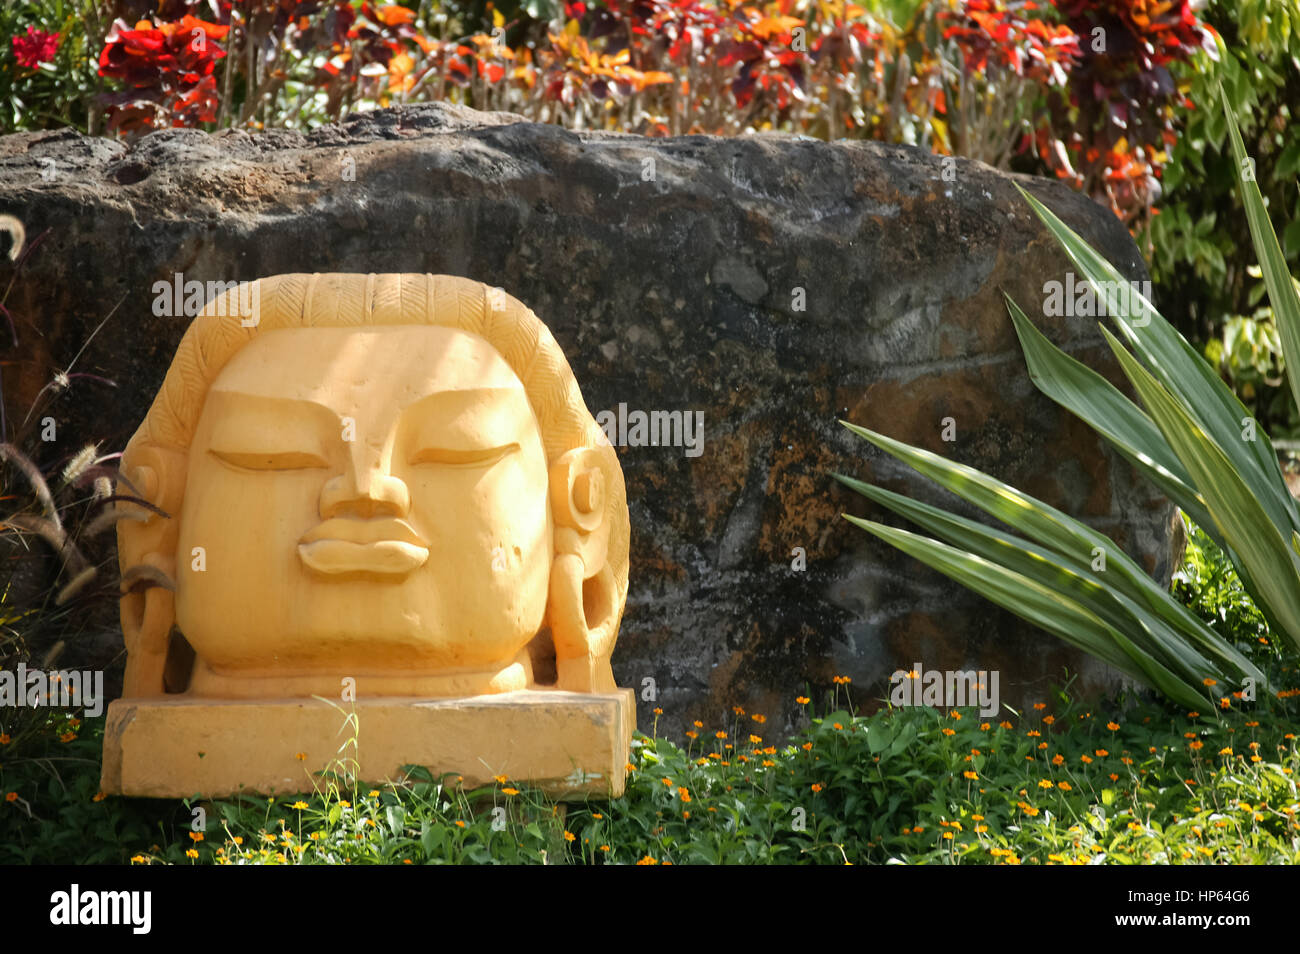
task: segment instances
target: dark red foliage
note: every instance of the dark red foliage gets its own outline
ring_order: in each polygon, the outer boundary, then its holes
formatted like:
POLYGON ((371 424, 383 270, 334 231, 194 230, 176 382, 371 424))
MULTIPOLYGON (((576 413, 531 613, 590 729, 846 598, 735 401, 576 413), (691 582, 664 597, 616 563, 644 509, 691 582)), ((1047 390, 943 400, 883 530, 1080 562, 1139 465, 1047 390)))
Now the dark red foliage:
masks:
POLYGON ((215 120, 218 103, 214 73, 217 61, 227 55, 217 42, 226 36, 230 27, 207 22, 187 14, 176 22, 155 24, 151 21, 140 21, 133 29, 120 19, 113 25, 99 60, 99 74, 121 80, 127 87, 126 91, 110 98, 110 128, 124 131, 156 125, 158 114, 166 115, 173 126, 191 126, 215 120))

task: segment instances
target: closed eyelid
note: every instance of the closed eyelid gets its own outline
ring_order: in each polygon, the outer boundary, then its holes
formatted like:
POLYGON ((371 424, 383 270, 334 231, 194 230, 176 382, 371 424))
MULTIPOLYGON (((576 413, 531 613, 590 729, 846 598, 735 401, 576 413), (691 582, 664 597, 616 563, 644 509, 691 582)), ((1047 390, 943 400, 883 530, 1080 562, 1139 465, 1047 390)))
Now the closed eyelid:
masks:
POLYGON ((412 464, 441 464, 453 466, 483 466, 494 463, 509 454, 517 451, 521 448, 517 442, 494 447, 486 448, 456 449, 444 447, 423 447, 413 453, 408 460, 412 464))
POLYGON ((210 452, 220 460, 235 467, 250 470, 289 470, 319 468, 327 467, 329 463, 319 456, 309 452, 297 451, 270 452, 219 450, 214 448, 210 452))
POLYGON ((210 454, 228 465, 242 470, 261 471, 299 470, 329 467, 330 463, 326 455, 330 435, 338 433, 337 417, 327 408, 314 402, 287 398, 273 398, 230 391, 215 390, 208 395, 204 415, 213 414, 214 418, 206 443, 210 454))

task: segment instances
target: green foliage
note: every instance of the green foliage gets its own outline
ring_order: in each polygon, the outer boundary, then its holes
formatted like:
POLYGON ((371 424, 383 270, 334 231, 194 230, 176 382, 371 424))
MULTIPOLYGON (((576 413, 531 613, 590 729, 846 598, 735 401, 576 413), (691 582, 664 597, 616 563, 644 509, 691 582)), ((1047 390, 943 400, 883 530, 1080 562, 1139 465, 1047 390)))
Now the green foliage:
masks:
MULTIPOLYGON (((1284 386, 1259 387, 1259 371, 1267 369, 1267 328, 1244 328, 1263 348, 1245 347, 1239 333, 1244 315, 1266 326, 1272 309, 1254 310, 1259 291, 1250 274, 1256 259, 1237 186, 1240 169, 1223 145, 1228 133, 1227 117, 1217 108, 1194 108, 1181 115, 1181 128, 1162 178, 1163 197, 1140 239, 1166 314, 1175 316, 1180 330, 1194 341, 1209 343, 1211 361, 1222 364, 1226 378, 1242 386, 1238 393, 1272 435, 1300 437, 1300 418, 1284 386)), ((1211 0, 1200 15, 1221 37, 1217 61, 1206 54, 1178 72, 1179 84, 1193 104, 1214 104, 1221 83, 1254 161, 1254 175, 1270 214, 1289 223, 1281 235, 1286 262, 1293 273, 1300 267, 1300 141, 1293 113, 1300 100, 1300 4, 1294 0, 1211 0)))
POLYGON ((18 0, 0 5, 0 133, 22 129, 38 129, 71 126, 94 135, 97 131, 98 111, 93 96, 103 87, 97 72, 96 57, 110 23, 109 7, 98 0, 18 0), (29 25, 46 33, 59 33, 58 51, 53 59, 35 66, 20 65, 10 38, 25 36, 29 25))
MULTIPOLYGON (((358 787, 345 770, 324 776, 310 795, 178 802, 96 797, 96 749, 104 720, 87 720, 78 737, 48 760, 0 763, 0 809, 0 861, 196 864, 563 864, 906 863, 910 864, 1197 863, 1300 863, 1300 749, 1294 731, 1300 690, 1188 712, 1130 698, 1086 705, 1059 689, 1023 717, 1010 711, 985 719, 975 709, 883 708, 870 715, 854 714, 847 686, 825 700, 825 715, 809 713, 786 744, 770 745, 760 717, 739 711, 726 727, 698 725, 682 743, 637 733, 625 797, 563 806, 509 779, 466 791, 454 775, 436 779, 418 768, 389 784, 358 787)), ((1295 684, 1297 671, 1274 660, 1269 675, 1276 684, 1295 684)))
POLYGON ((98 795, 104 717, 91 719, 52 709, 16 710, 36 715, 23 737, 0 733, 0 864, 125 864, 129 857, 125 844, 147 845, 179 837, 183 818, 177 806, 149 802, 128 808, 98 795))
POLYGON ((1171 598, 1106 537, 1060 511, 981 472, 848 423, 852 431, 1024 535, 1009 534, 840 475, 841 482, 938 536, 945 543, 846 514, 846 519, 1023 618, 1188 707, 1205 704, 1204 686, 1216 682, 1264 682, 1265 677, 1253 664, 1171 598))
POLYGON ((1171 587, 1174 596, 1219 634, 1236 641, 1237 647, 1259 661, 1265 650, 1271 657, 1277 654, 1270 641, 1268 624, 1243 586, 1230 560, 1202 529, 1180 514, 1186 528, 1187 542, 1180 567, 1173 575, 1171 587))
MULTIPOLYGON (((1300 413, 1288 385, 1286 363, 1280 335, 1271 307, 1259 307, 1250 315, 1231 315, 1224 320, 1219 335, 1207 342, 1204 356, 1219 370, 1251 415, 1276 437, 1294 441, 1300 437, 1300 413)), ((1252 292, 1252 305, 1265 290, 1262 283, 1257 283, 1252 292)), ((1252 274, 1259 278, 1259 268, 1251 267, 1252 274)))
MULTIPOLYGON (((1037 200, 1021 191, 1099 298, 1124 342, 1103 326, 1101 330, 1145 410, 1134 405, 1109 382, 1050 343, 1014 302, 1007 302, 1033 380, 1042 392, 1082 419, 1193 518, 1226 554, 1271 627, 1300 649, 1300 512, 1286 485, 1273 446, 1236 397, 1178 333, 1109 263, 1037 200)), ((1257 668, 1222 638, 1154 588, 1139 567, 1122 554, 1111 556, 1109 541, 1051 507, 979 472, 848 424, 855 432, 1019 531, 1027 540, 991 530, 880 489, 842 478, 848 485, 930 531, 950 545, 854 517, 848 519, 1013 612, 1191 707, 1205 685, 1260 683, 1257 668)), ((1281 345, 1285 354, 1300 356, 1300 294, 1290 276, 1255 182, 1241 175, 1243 204, 1277 320, 1281 345)), ((1238 170, 1249 165, 1224 92, 1224 108, 1238 170)))

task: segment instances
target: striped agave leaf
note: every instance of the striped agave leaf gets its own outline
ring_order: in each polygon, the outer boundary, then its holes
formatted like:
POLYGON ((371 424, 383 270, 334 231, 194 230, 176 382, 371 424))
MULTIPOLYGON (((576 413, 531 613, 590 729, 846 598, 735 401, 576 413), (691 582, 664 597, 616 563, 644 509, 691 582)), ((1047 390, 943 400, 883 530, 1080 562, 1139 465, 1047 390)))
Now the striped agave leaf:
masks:
MULTIPOLYGON (((1105 307, 1119 334, 1101 330, 1146 410, 1135 404, 1103 377, 1054 346, 1011 299, 1006 302, 1033 381, 1044 394, 1086 422, 1201 526, 1225 551, 1272 628, 1300 647, 1300 509, 1288 491, 1272 444, 1235 395, 1167 320, 1104 259, 1036 198, 1020 191, 1105 307)), ((1008 533, 838 474, 839 481, 935 535, 934 539, 845 514, 846 519, 987 598, 1188 706, 1205 701, 1207 685, 1252 682, 1266 690, 1266 678, 1246 657, 1182 606, 1107 538, 1056 509, 981 472, 844 421, 853 432, 1024 535, 1008 533), (1100 571, 1089 558, 1099 550, 1107 555, 1100 571)), ((1248 220, 1289 368, 1300 368, 1300 299, 1269 219, 1226 96, 1224 102, 1248 220)), ((1291 374, 1290 386, 1300 404, 1300 374, 1291 374)))
POLYGON ((1252 663, 1163 590, 1105 536, 1047 504, 977 470, 843 421, 847 428, 1024 535, 1016 536, 842 475, 834 475, 843 483, 942 539, 946 544, 846 515, 847 519, 1013 612, 1179 701, 1205 703, 1205 680, 1238 685, 1251 678, 1259 688, 1268 682, 1252 663), (1098 549, 1106 554, 1104 569, 1093 569, 1098 549))
MULTIPOLYGON (((1012 300, 1007 304, 1033 380, 1042 392, 1086 422, 1180 506, 1226 552, 1270 626, 1300 648, 1300 510, 1285 484, 1273 444, 1226 384, 1141 294, 1114 295, 1120 274, 1048 209, 1022 190, 1029 203, 1097 294, 1103 296, 1119 336, 1103 331, 1146 410, 1137 407, 1104 379, 1051 344, 1012 300)), ((1289 367, 1300 368, 1300 299, 1263 202, 1235 120, 1225 97, 1224 103, 1248 221, 1289 367)), ((1288 375, 1293 393, 1300 402, 1300 375, 1288 375)))

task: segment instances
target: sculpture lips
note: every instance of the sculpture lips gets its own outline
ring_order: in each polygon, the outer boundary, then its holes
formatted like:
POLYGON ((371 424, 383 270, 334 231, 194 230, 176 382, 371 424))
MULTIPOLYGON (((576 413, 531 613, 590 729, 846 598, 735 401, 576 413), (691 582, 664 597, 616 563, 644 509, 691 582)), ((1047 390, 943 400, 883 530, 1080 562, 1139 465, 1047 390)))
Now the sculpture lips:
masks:
POLYGON ((404 575, 423 565, 430 555, 427 544, 406 521, 393 518, 365 519, 347 519, 337 518, 324 521, 310 531, 299 541, 298 551, 304 564, 311 569, 328 574, 343 574, 361 572, 396 575, 404 575))

